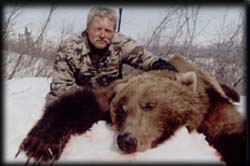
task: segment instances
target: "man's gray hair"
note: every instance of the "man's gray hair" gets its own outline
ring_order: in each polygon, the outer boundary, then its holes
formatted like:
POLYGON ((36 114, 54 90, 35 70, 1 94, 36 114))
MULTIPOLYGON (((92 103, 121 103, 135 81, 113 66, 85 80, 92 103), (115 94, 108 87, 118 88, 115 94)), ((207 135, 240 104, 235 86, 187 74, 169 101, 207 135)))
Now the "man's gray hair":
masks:
POLYGON ((103 18, 104 17, 108 18, 112 21, 114 21, 115 25, 114 29, 116 29, 117 23, 117 17, 116 13, 113 9, 109 8, 101 7, 95 7, 91 9, 90 10, 88 14, 87 21, 87 28, 95 16, 98 16, 103 18))

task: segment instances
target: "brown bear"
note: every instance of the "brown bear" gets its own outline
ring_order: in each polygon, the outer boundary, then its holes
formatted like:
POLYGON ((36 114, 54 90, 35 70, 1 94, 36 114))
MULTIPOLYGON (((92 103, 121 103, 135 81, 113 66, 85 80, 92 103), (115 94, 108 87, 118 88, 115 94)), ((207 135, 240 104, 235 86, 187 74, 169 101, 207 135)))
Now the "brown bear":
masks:
POLYGON ((222 86, 211 76, 194 65, 188 62, 179 56, 175 56, 168 61, 177 68, 179 72, 177 73, 162 71, 139 72, 132 74, 121 80, 116 81, 106 88, 98 89, 81 88, 73 90, 52 103, 46 105, 44 114, 41 118, 31 130, 21 144, 17 156, 20 151, 24 151, 28 158, 27 163, 31 159, 38 161, 55 161, 59 159, 62 152, 71 135, 85 133, 97 120, 105 120, 112 123, 119 134, 117 138, 117 143, 121 151, 125 153, 132 153, 138 151, 145 151, 146 149, 153 148, 169 138, 180 126, 186 126, 189 131, 196 130, 204 134, 207 140, 221 155, 224 161, 229 165, 235 163, 243 163, 246 158, 246 137, 245 133, 244 120, 233 105, 230 99, 237 100, 239 98, 233 90, 226 86, 222 86))

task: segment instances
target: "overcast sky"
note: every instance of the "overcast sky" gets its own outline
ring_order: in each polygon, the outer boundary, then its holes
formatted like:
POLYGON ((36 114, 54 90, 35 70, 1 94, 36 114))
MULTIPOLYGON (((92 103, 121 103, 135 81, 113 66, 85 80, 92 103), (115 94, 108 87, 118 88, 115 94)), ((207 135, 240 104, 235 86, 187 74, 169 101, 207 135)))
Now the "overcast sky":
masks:
MULTIPOLYGON (((135 39, 141 40, 143 38, 147 37, 147 35, 151 34, 153 29, 159 24, 165 15, 167 10, 174 6, 142 6, 125 6, 109 6, 118 11, 119 7, 123 8, 121 29, 121 33, 130 36, 135 39)), ((202 6, 200 10, 197 29, 202 32, 196 40, 201 43, 211 39, 214 34, 219 32, 221 27, 223 18, 227 12, 226 24, 230 25, 237 24, 239 20, 240 11, 244 11, 244 7, 240 6, 224 6, 202 6)), ((48 36, 55 39, 59 36, 63 24, 66 26, 71 26, 75 32, 81 32, 85 27, 86 23, 86 19, 87 13, 92 6, 91 5, 73 6, 58 6, 54 13, 48 28, 48 36)), ((32 34, 38 33, 47 17, 49 12, 49 6, 38 6, 40 5, 32 6, 30 5, 23 8, 20 16, 16 18, 15 26, 15 30, 19 32, 23 32, 25 26, 32 30, 32 34)), ((4 8, 7 9, 8 5, 4 8)))

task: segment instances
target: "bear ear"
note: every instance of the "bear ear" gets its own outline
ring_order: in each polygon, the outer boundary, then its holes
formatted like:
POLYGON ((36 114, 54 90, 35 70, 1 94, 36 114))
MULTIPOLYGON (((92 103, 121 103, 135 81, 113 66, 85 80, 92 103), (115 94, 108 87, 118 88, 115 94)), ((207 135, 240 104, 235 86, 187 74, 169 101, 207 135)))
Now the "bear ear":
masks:
POLYGON ((100 88, 94 89, 94 92, 101 107, 104 111, 109 111, 110 109, 110 104, 115 96, 116 96, 116 94, 126 86, 128 81, 120 80, 119 80, 107 87, 100 88))
POLYGON ((196 72, 187 72, 183 73, 178 73, 177 76, 177 81, 178 81, 187 86, 191 86, 194 92, 195 90, 196 92, 197 86, 197 77, 195 73, 196 72))
POLYGON ((129 81, 128 79, 123 79, 125 80, 117 80, 110 85, 106 90, 106 93, 110 95, 107 96, 109 96, 109 100, 111 103, 111 101, 116 94, 120 91, 127 85, 129 81))
POLYGON ((121 82, 115 85, 113 90, 114 90, 115 93, 117 93, 117 92, 122 90, 127 84, 129 82, 121 82))

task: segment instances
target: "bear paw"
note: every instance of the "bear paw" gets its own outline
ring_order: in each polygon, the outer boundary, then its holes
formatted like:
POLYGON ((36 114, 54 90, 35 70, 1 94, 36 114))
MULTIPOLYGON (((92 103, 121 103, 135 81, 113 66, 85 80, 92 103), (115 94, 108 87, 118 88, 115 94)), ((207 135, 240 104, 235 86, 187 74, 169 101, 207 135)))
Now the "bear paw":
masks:
POLYGON ((17 157, 18 156, 20 152, 24 152, 26 155, 28 159, 27 158, 26 164, 28 164, 32 158, 34 161, 41 162, 53 162, 59 159, 64 148, 70 136, 69 134, 64 134, 62 137, 61 133, 59 137, 58 133, 56 134, 51 134, 42 136, 40 135, 36 135, 31 133, 24 139, 20 146, 19 150, 16 155, 15 157, 17 157))

